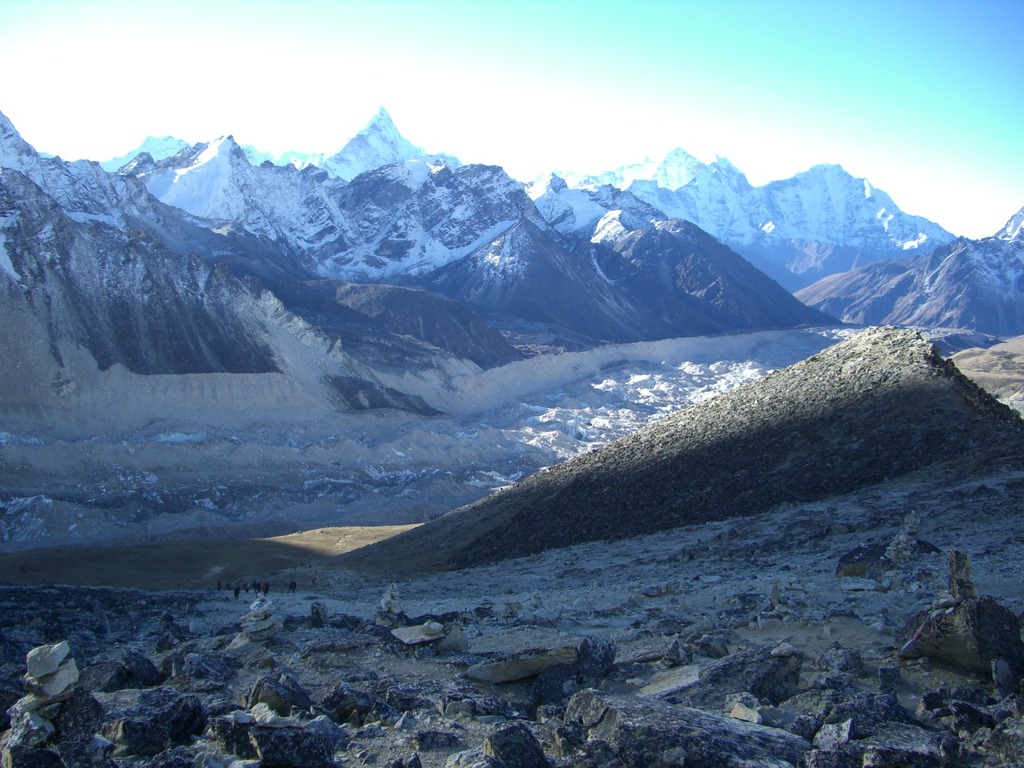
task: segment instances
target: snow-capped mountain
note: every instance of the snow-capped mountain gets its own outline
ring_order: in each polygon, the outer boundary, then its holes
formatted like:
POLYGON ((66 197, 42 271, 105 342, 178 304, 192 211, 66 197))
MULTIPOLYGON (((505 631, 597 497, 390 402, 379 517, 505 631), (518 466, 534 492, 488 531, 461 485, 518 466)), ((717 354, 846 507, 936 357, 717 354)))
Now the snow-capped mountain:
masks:
POLYGON ((157 162, 173 156, 182 150, 188 148, 189 144, 182 140, 170 136, 158 137, 151 136, 146 138, 140 146, 128 153, 99 163, 101 167, 110 172, 116 171, 142 154, 147 154, 153 160, 157 162))
MULTIPOLYGON (((96 163, 40 157, 0 115, 0 328, 0 385, 4 402, 49 401, 52 380, 71 386, 114 368, 136 375, 220 373, 293 375, 317 392, 332 382, 347 382, 330 396, 344 408, 365 408, 365 391, 376 392, 370 402, 390 403, 380 407, 419 408, 409 397, 384 383, 397 358, 410 370, 441 375, 519 358, 519 354, 470 308, 430 295, 400 302, 404 310, 382 313, 394 320, 395 330, 380 321, 381 312, 336 296, 315 298, 317 285, 280 243, 160 203, 135 176, 108 174, 96 163)), ((206 164, 248 163, 227 140, 210 151, 206 164)), ((271 169, 301 179, 327 175, 318 170, 271 169)))
POLYGON ((337 238, 338 222, 344 217, 334 199, 344 183, 313 167, 298 168, 268 164, 253 166, 232 137, 228 136, 209 143, 200 143, 160 162, 150 163, 144 155, 122 168, 118 174, 142 180, 149 192, 162 202, 193 215, 272 241, 304 269, 316 266, 302 258, 305 253, 329 246, 337 238))
POLYGON ((317 153, 292 150, 277 154, 264 152, 249 145, 243 145, 242 149, 252 165, 260 165, 265 162, 280 166, 292 166, 300 170, 312 166, 322 169, 335 179, 351 180, 361 173, 388 165, 425 158, 434 165, 446 165, 453 168, 461 165, 457 158, 448 154, 432 154, 408 140, 400 133, 389 113, 381 107, 367 125, 353 137, 339 150, 333 153, 317 153))
POLYGON ((642 162, 631 164, 595 175, 583 175, 569 172, 554 174, 564 178, 568 185, 574 187, 597 187, 608 185, 626 190, 634 181, 653 181, 661 187, 672 190, 685 186, 697 176, 705 167, 702 162, 681 148, 676 148, 668 153, 662 160, 656 162, 646 157, 642 162))
POLYGON ((570 188, 565 180, 555 174, 550 174, 527 187, 528 193, 547 222, 558 231, 567 234, 586 234, 592 231, 598 222, 610 212, 618 211, 639 221, 653 222, 668 219, 663 212, 644 202, 630 192, 624 192, 612 184, 605 184, 576 188, 570 188))
POLYGON ((979 240, 959 238, 929 254, 908 259, 872 263, 848 272, 827 277, 795 294, 804 302, 848 322, 871 324, 894 324, 959 327, 1004 337, 1024 335, 1024 209, 1020 209, 996 235, 979 240))
POLYGON ((819 165, 788 179, 754 187, 742 172, 722 157, 705 166, 682 150, 674 150, 658 165, 649 162, 590 177, 575 177, 571 186, 588 190, 603 183, 614 183, 670 217, 691 221, 750 260, 788 288, 801 287, 823 276, 871 261, 905 256, 909 252, 920 252, 950 242, 953 236, 929 220, 903 213, 886 193, 872 186, 867 180, 853 177, 838 165, 819 165))
POLYGON ((407 140, 399 131, 387 111, 382 107, 364 129, 351 139, 336 153, 324 159, 322 166, 330 175, 345 180, 351 180, 360 174, 384 166, 430 156, 432 164, 456 167, 460 163, 450 155, 432 155, 422 148, 407 140))
MULTIPOLYGON (((395 283, 413 285, 474 306, 503 327, 530 336, 557 339, 558 346, 662 338, 674 335, 755 327, 761 322, 771 327, 829 320, 800 306, 779 286, 751 292, 749 303, 733 287, 755 285, 732 268, 707 279, 720 282, 734 308, 706 313, 700 304, 717 292, 698 280, 661 283, 656 312, 644 305, 653 297, 606 278, 590 240, 594 227, 612 212, 632 229, 649 228, 668 217, 651 205, 611 185, 573 190, 556 176, 527 188, 496 166, 451 166, 431 156, 420 156, 363 172, 347 183, 312 167, 252 165, 244 151, 228 136, 210 144, 200 144, 156 164, 142 156, 119 172, 144 180, 149 191, 164 202, 237 231, 248 233, 289 256, 279 258, 279 272, 288 258, 298 268, 321 278, 366 283, 395 283)), ((728 249, 712 249, 710 238, 686 258, 729 261, 728 249)), ((386 113, 380 113, 363 137, 398 135, 386 113)), ((273 280, 268 270, 234 261, 235 267, 273 280)), ((690 161, 680 155, 671 167, 681 168, 690 161)), ((303 303, 291 293, 294 307, 303 303)))

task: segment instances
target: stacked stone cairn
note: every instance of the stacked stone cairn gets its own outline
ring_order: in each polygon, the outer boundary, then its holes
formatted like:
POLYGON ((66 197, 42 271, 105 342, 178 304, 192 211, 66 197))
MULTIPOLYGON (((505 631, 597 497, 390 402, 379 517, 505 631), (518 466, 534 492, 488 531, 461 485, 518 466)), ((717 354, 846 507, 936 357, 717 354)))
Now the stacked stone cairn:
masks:
POLYGON ((273 639, 281 629, 281 624, 272 614, 273 600, 258 592, 256 598, 250 606, 248 612, 240 618, 242 629, 229 646, 230 649, 236 649, 253 644, 263 644, 273 639))
POLYGON ((12 727, 4 735, 0 748, 15 747, 19 746, 33 748, 40 747, 47 742, 54 733, 55 727, 52 721, 59 715, 62 703, 71 697, 79 678, 79 672, 66 641, 34 648, 26 656, 27 671, 24 680, 29 692, 12 706, 8 711, 12 727))

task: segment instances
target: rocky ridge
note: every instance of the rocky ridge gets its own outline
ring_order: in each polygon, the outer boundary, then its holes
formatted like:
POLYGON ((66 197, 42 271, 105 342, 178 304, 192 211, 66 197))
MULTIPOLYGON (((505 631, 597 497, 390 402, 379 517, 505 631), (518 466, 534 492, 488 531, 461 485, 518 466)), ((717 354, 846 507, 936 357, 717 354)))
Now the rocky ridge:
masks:
POLYGON ((596 451, 575 458, 409 532, 346 556, 365 567, 412 568, 457 568, 591 540, 612 540, 674 527, 764 512, 779 504, 808 501, 942 464, 951 472, 963 472, 995 460, 1020 464, 1021 419, 961 374, 916 332, 884 328, 869 330, 789 368, 672 415, 596 451))

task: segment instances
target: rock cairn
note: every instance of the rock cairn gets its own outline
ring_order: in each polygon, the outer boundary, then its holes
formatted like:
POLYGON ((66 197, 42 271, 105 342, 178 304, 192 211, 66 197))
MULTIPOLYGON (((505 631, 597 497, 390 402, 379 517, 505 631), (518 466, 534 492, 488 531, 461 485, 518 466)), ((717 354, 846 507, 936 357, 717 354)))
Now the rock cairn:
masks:
POLYGON ((243 628, 228 648, 235 649, 252 644, 260 644, 268 642, 274 638, 281 628, 281 624, 272 614, 273 600, 258 592, 256 598, 250 606, 249 611, 239 619, 243 628))
POLYGON ((27 654, 26 661, 27 670, 23 680, 29 692, 8 710, 11 726, 0 741, 0 747, 39 747, 46 743, 55 732, 53 721, 60 713, 62 703, 70 698, 79 679, 79 671, 66 640, 57 643, 34 648, 27 654))

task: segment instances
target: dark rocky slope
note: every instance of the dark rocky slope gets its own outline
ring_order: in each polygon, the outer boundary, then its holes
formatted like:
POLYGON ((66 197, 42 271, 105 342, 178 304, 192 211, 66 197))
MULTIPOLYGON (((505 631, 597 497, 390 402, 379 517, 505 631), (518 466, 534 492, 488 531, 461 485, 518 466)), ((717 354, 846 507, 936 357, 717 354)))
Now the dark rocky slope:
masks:
POLYGON ((1018 223, 1022 215, 1019 211, 1001 231, 990 237, 978 240, 959 238, 927 254, 900 260, 871 263, 844 273, 831 275, 795 293, 800 300, 845 322, 864 324, 892 324, 965 328, 1005 337, 1024 333, 1024 239, 1018 223))
POLYGON ((1020 460, 1024 424, 1013 412, 973 384, 916 332, 875 328, 799 364, 667 418, 620 441, 537 475, 408 533, 346 556, 351 565, 433 570, 464 567, 592 540, 613 540, 679 526, 760 513, 782 503, 812 500, 850 491, 945 462, 967 471, 996 459, 1020 460))

